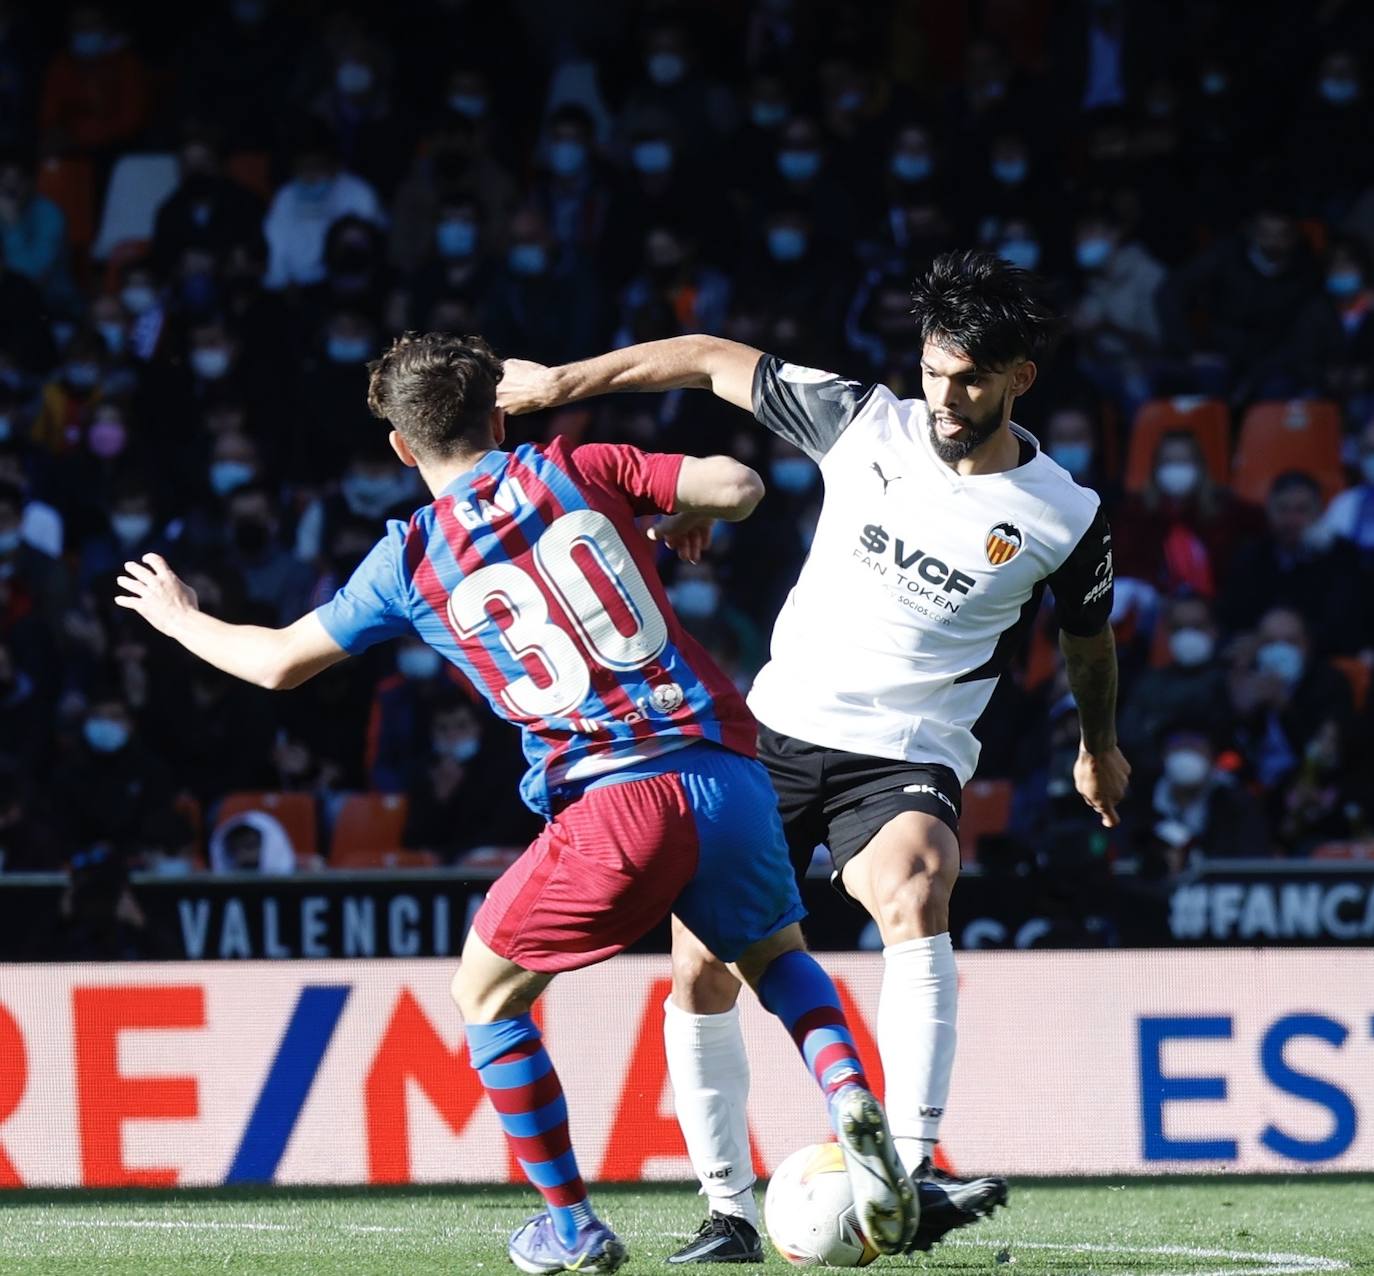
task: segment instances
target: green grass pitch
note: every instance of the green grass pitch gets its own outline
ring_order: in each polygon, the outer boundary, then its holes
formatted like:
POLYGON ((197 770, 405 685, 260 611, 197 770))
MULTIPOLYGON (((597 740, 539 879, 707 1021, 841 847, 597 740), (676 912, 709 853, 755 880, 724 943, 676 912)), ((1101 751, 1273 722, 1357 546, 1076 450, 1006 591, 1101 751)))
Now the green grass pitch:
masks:
MULTIPOLYGON (((250 1273, 254 1276, 459 1276, 513 1272, 503 1250, 507 1232, 535 1207, 534 1193, 518 1189, 456 1186, 400 1189, 283 1189, 161 1192, 20 1192, 0 1197, 0 1270, 7 1276, 177 1276, 250 1273)), ((967 1276, 1289 1276, 1326 1272, 1374 1275, 1374 1177, 1334 1177, 1022 1182, 1013 1185, 1011 1208, 958 1234, 927 1256, 879 1260, 872 1268, 967 1276)), ((667 1273, 663 1260, 696 1227, 701 1204, 686 1185, 657 1185, 597 1188, 593 1199, 631 1247, 626 1273, 667 1273)), ((720 1265, 693 1269, 704 1274, 760 1270, 720 1265)), ((771 1251, 765 1269, 777 1273, 790 1269, 771 1251)))

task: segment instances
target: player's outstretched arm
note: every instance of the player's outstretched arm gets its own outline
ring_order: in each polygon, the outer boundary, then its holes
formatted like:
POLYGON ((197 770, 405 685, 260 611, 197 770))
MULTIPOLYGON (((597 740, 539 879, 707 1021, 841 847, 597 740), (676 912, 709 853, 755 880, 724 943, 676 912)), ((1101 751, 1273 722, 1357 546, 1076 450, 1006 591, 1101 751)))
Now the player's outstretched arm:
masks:
POLYGON ((149 553, 140 561, 129 561, 116 583, 126 592, 115 597, 116 604, 138 613, 154 628, 174 639, 191 653, 231 675, 268 689, 290 689, 345 658, 347 653, 331 638, 313 611, 283 629, 225 623, 200 611, 195 591, 179 578, 160 555, 149 553))
POLYGON ((1061 629, 1060 644, 1066 663, 1067 678, 1079 710, 1081 741, 1079 754, 1074 766, 1075 786, 1086 803, 1101 816, 1104 827, 1113 827, 1120 823, 1116 808, 1126 793, 1131 767, 1117 745, 1115 720, 1118 672, 1114 636, 1109 623, 1097 633, 1083 638, 1061 629))
POLYGON ((719 397, 747 411, 752 410, 753 375, 763 352, 746 345, 702 333, 639 344, 575 363, 552 367, 517 359, 506 359, 497 394, 497 404, 513 415, 555 407, 597 395, 618 392, 650 392, 686 388, 709 389, 719 397))

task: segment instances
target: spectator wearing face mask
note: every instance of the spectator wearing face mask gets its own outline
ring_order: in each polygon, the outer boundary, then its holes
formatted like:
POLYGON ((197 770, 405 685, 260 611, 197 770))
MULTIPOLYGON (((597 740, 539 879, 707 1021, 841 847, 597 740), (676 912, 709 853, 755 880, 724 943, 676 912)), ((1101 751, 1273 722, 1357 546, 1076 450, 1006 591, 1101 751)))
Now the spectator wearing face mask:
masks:
POLYGON ((151 489, 142 474, 126 472, 116 479, 112 487, 106 526, 102 531, 83 538, 77 578, 82 591, 104 589, 126 560, 141 558, 147 552, 166 553, 171 546, 159 527, 151 489))
POLYGON ((1367 420, 1374 411, 1374 276, 1369 255, 1357 240, 1335 240, 1327 254, 1324 293, 1312 300, 1299 317, 1294 336, 1293 365, 1298 382, 1311 394, 1339 401, 1354 420, 1367 420))
POLYGON ((694 45, 685 28, 673 22, 662 22, 650 28, 644 40, 637 78, 622 113, 621 124, 625 138, 640 132, 645 118, 672 118, 681 131, 685 153, 707 161, 738 124, 738 109, 730 87, 706 77, 700 69, 694 45))
POLYGON ((732 307, 760 316, 770 329, 785 321, 796 326, 788 348, 791 356, 802 362, 820 362, 820 356, 833 350, 840 335, 836 325, 843 312, 842 275, 804 208, 780 208, 764 219, 751 240, 732 307))
MULTIPOLYGON (((61 514, 57 508, 39 495, 33 481, 41 468, 34 463, 34 450, 26 440, 0 430, 0 482, 16 486, 23 492, 24 504, 20 525, 22 542, 53 558, 62 557, 65 541, 65 525, 61 514)), ((0 388, 0 424, 6 420, 6 413, 15 410, 0 388)))
POLYGON ((842 184, 832 179, 829 151, 816 121, 804 116, 795 116, 779 130, 770 173, 754 175, 753 190, 764 192, 757 201, 765 212, 787 211, 802 214, 815 234, 817 251, 824 254, 833 251, 846 257, 853 252, 860 225, 855 201, 842 184))
POLYGON ((460 671, 442 658, 436 650, 417 637, 404 640, 395 649, 395 672, 379 681, 374 691, 367 736, 365 765, 370 787, 381 792, 404 793, 421 778, 420 773, 428 761, 435 715, 454 703, 454 690, 476 703, 476 695, 460 671))
POLYGON ((71 11, 67 26, 68 39, 66 48, 57 53, 48 67, 43 86, 39 122, 47 144, 55 150, 73 149, 101 155, 133 139, 146 122, 151 94, 150 75, 141 57, 129 44, 127 34, 116 25, 107 9, 100 5, 80 5, 71 11))
POLYGON ((766 645, 761 628, 743 611, 734 605, 722 587, 714 558, 696 563, 679 563, 667 592, 674 611, 692 634, 710 650, 729 650, 731 670, 750 678, 766 660, 766 645))
POLYGON ((1122 741, 1145 772, 1160 762, 1155 750, 1167 724, 1191 716, 1211 724, 1217 738, 1227 738, 1230 733, 1231 709, 1226 670, 1221 657, 1219 632, 1211 605, 1202 597, 1185 595, 1168 600, 1163 610, 1166 662, 1141 671, 1126 695, 1118 726, 1122 741))
POLYGON ((1299 611, 1278 606, 1263 616, 1253 634, 1237 644, 1230 682, 1233 709, 1238 725, 1237 736, 1246 760, 1258 783, 1274 792, 1294 777, 1309 747, 1328 722, 1334 723, 1342 738, 1349 738, 1353 713, 1350 688, 1345 678, 1313 651, 1313 630, 1299 611))
POLYGON ((162 758, 143 743, 130 709, 118 690, 100 686, 91 695, 81 723, 81 738, 73 753, 54 769, 51 792, 53 814, 67 846, 87 846, 106 842, 122 859, 132 857, 147 838, 152 824, 172 811, 173 793, 171 776, 162 758))
POLYGON ((509 786, 518 781, 521 765, 513 734, 479 713, 463 693, 450 690, 434 707, 429 719, 429 747, 417 766, 408 794, 408 817, 402 840, 407 847, 432 850, 448 862, 456 862, 469 851, 483 846, 508 846, 526 843, 539 823, 522 804, 508 800, 509 786))
POLYGON ((1219 612, 1227 628, 1236 631, 1253 629, 1263 615, 1276 608, 1292 608, 1306 620, 1322 653, 1356 652, 1368 647, 1372 621, 1370 610, 1374 588, 1362 569, 1358 550, 1347 540, 1330 541, 1321 523, 1322 507, 1320 488, 1313 478, 1296 470, 1279 475, 1271 486, 1266 507, 1268 530, 1239 548, 1226 577, 1219 612))
POLYGON ((548 364, 588 357, 597 347, 607 305, 597 274, 583 258, 560 255, 542 216, 536 209, 526 208, 516 215, 509 228, 510 242, 503 261, 493 270, 490 285, 480 301, 486 318, 485 331, 495 349, 548 364))
POLYGON ((336 491, 312 500, 302 514, 296 528, 295 551, 297 558, 308 563, 317 562, 340 528, 350 519, 362 520, 379 532, 381 523, 390 518, 406 520, 423 499, 415 471, 399 465, 390 450, 375 440, 354 450, 336 491))
POLYGON ((70 271, 67 241, 67 219, 59 206, 36 191, 35 161, 30 153, 15 148, 0 153, 0 256, 8 268, 30 280, 39 291, 46 305, 57 314, 72 314, 80 304, 70 271))
POLYGON ((1075 481, 1098 492, 1107 508, 1116 509, 1120 495, 1118 485, 1108 478, 1101 454, 1101 429, 1096 407, 1087 401, 1070 399, 1051 409, 1041 433, 1042 446, 1049 457, 1068 471, 1075 481))
POLYGON ((1139 495, 1129 497, 1114 518, 1114 550, 1116 575, 1143 581, 1165 596, 1186 591, 1211 599, 1236 574, 1232 564, 1242 543, 1260 530, 1259 512, 1212 483, 1198 439, 1189 430, 1166 433, 1157 445, 1149 482, 1139 495))
POLYGON ((625 176, 614 193, 601 246, 601 259, 616 282, 627 281, 640 263, 635 254, 653 228, 672 225, 688 232, 699 245, 700 257, 714 265, 729 264, 736 252, 734 220, 728 216, 713 216, 707 203, 710 184, 685 166, 681 142, 673 120, 664 119, 655 123, 651 120, 629 139, 625 176))
POLYGON ((487 252, 496 253, 506 248, 508 227, 515 212, 519 191, 509 171, 491 151, 484 124, 450 109, 423 141, 416 154, 409 174, 399 188, 392 206, 388 253, 390 262, 405 276, 413 275, 430 255, 444 203, 460 199, 479 199, 482 217, 479 237, 487 252))
POLYGON ((351 214, 382 226, 386 220, 377 192, 369 182, 342 168, 332 138, 318 129, 296 147, 293 178, 277 191, 262 227, 269 247, 269 263, 264 285, 269 291, 319 283, 326 275, 324 250, 328 229, 339 219, 351 214))
POLYGON ((440 199, 428 249, 403 284, 407 326, 427 327, 426 317, 442 299, 455 296, 478 297, 491 287, 493 267, 492 246, 488 239, 488 221, 480 201, 471 193, 460 191, 440 199))
POLYGON ((110 362, 109 350, 99 332, 93 328, 83 328, 73 336, 66 349, 63 361, 53 377, 43 386, 40 408, 31 431, 32 441, 55 457, 75 452, 83 447, 96 407, 106 396, 105 380, 110 362))
POLYGON ((1374 104, 1371 100, 1367 75, 1354 48, 1332 49, 1322 57, 1288 121, 1287 153, 1291 187, 1304 202, 1304 212, 1328 222, 1336 222, 1347 213, 1355 194, 1374 179, 1374 164, 1370 160, 1368 140, 1374 130, 1374 104))
POLYGON ((1034 272, 1040 270, 1043 253, 1041 237, 1034 224, 1023 216, 1013 216, 1003 220, 991 219, 985 243, 987 248, 1020 269, 1034 272))
POLYGON ((1131 419, 1139 406, 1151 397, 1161 353, 1162 336, 1156 299, 1167 273, 1140 243, 1128 237, 1124 226, 1114 217, 1095 213, 1079 222, 1075 244, 1075 261, 1079 271, 1079 291, 1070 316, 1076 341, 1078 367, 1084 375, 1120 405, 1126 418, 1131 419))
POLYGON ((414 147, 415 133, 414 124, 399 107, 391 90, 389 60, 382 45, 354 35, 341 43, 332 61, 329 83, 312 102, 312 114, 329 128, 335 140, 340 160, 351 171, 366 174, 384 200, 391 198, 405 174, 414 147))
POLYGON ((221 258, 232 246, 260 238, 264 210, 260 197, 224 174, 220 136, 195 125, 185 131, 178 155, 181 182, 157 210, 152 247, 153 261, 159 270, 170 270, 189 247, 202 248, 221 258))
POLYGON ((284 547, 280 539, 280 516, 268 487, 259 483, 250 483, 235 489, 224 504, 228 518, 226 563, 241 575, 250 601, 258 605, 274 623, 283 624, 303 613, 313 578, 311 570, 284 547))
POLYGON ((550 114, 543 140, 532 201, 542 215, 558 254, 594 260, 602 241, 612 201, 612 174, 597 151, 594 121, 588 111, 577 103, 567 103, 550 114))
POLYGON ((1374 418, 1370 418, 1358 437, 1356 455, 1360 479, 1357 484, 1337 494, 1332 500, 1321 520, 1319 537, 1348 542, 1354 546, 1366 571, 1374 570, 1374 418))
MULTIPOLYGON (((977 214, 977 226, 965 215, 961 233, 986 238, 987 227, 1016 221, 1038 226, 1053 225, 1062 212, 1057 202, 1062 190, 1051 169, 1049 157, 1035 152, 1022 131, 1003 132, 993 137, 986 153, 985 167, 977 178, 974 198, 969 202, 977 214)), ((1006 258, 1024 269, 1035 270, 1040 266, 1039 239, 1033 235, 1022 237, 1036 239, 1037 251, 1032 259, 1018 259, 1014 253, 1006 258)))
POLYGON ((1322 287, 1321 279, 1291 209, 1273 204, 1272 197, 1247 218, 1240 233, 1216 241, 1171 276, 1159 293, 1160 316, 1166 340, 1178 359, 1206 365, 1195 373, 1204 389, 1209 368, 1220 377, 1219 387, 1237 399, 1288 397, 1295 390, 1293 337, 1297 317, 1322 287), (1195 350, 1193 317, 1198 311, 1205 317, 1205 343, 1195 350))
POLYGON ((1210 724, 1203 726, 1178 726, 1165 732, 1156 750, 1162 759, 1160 773, 1149 796, 1149 808, 1138 824, 1138 840, 1147 859, 1162 860, 1171 872, 1179 872, 1194 859, 1268 858, 1272 854, 1270 833, 1261 807, 1229 770, 1219 766, 1214 745, 1215 733, 1210 724))

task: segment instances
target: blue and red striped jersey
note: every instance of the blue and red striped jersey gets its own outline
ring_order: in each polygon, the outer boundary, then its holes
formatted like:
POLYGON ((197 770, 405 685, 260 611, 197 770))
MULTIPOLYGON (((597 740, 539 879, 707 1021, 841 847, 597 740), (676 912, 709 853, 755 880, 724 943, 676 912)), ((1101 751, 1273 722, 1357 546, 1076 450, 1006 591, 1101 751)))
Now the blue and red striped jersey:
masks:
POLYGON ((611 445, 571 447, 558 438, 551 444, 491 452, 404 524, 396 520, 336 595, 315 613, 341 648, 355 654, 387 638, 414 632, 462 670, 500 716, 520 726, 529 767, 520 790, 528 806, 547 817, 556 803, 577 795, 591 781, 703 739, 752 758, 757 728, 739 692, 674 616, 655 567, 655 547, 635 522, 636 516, 672 512, 682 457, 611 445))

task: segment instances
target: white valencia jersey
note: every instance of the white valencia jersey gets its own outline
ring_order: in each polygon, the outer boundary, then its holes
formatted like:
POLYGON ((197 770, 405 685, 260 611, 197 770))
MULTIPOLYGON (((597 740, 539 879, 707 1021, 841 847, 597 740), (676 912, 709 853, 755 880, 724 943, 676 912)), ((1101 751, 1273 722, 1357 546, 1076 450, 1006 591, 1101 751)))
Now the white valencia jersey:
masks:
POLYGON ((764 355, 755 374, 753 400, 756 418, 819 462, 825 495, 810 555, 773 628, 770 660, 759 673, 747 702, 758 719, 773 730, 827 748, 883 758, 945 764, 966 784, 976 768, 980 745, 971 730, 1037 613, 1045 586, 1052 588, 1060 627, 1083 637, 1098 632, 1110 619, 1113 580, 1111 536, 1097 494, 1076 484, 1020 427, 1012 426, 1022 446, 1022 464, 1003 473, 962 477, 936 456, 925 401, 900 399, 882 385, 868 386, 764 355))

